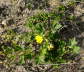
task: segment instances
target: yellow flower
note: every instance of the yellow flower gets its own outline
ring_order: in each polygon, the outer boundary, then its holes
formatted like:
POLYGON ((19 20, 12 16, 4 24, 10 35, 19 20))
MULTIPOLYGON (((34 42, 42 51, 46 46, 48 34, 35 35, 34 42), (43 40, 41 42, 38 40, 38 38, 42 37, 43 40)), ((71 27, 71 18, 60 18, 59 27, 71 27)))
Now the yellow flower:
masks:
POLYGON ((42 43, 43 39, 43 37, 39 35, 38 34, 35 38, 36 42, 40 44, 42 43))
POLYGON ((51 43, 48 47, 48 50, 50 50, 54 48, 54 47, 51 43))

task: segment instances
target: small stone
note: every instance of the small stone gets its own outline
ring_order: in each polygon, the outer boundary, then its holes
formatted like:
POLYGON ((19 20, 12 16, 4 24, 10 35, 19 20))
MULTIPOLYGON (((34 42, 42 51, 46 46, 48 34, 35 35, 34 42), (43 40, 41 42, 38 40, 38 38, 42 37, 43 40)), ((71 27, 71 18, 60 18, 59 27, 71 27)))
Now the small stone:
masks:
POLYGON ((7 21, 5 20, 3 20, 2 23, 2 25, 6 26, 7 25, 7 21))

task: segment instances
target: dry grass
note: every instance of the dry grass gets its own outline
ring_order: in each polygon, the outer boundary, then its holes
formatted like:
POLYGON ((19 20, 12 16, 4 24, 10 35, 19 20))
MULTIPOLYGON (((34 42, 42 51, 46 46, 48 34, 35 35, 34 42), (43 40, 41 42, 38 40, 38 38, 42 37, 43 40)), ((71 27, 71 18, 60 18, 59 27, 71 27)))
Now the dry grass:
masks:
POLYGON ((49 0, 49 3, 51 7, 58 7, 60 5, 60 1, 58 0, 49 0))

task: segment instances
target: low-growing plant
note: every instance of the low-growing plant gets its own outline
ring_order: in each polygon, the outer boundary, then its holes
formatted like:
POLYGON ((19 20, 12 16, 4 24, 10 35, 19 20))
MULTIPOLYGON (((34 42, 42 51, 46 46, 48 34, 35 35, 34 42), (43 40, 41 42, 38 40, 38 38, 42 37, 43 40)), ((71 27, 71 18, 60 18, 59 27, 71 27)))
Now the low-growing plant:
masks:
MULTIPOLYGON (((59 33, 60 31, 63 27, 60 23, 61 19, 62 21, 62 16, 65 14, 58 13, 54 11, 50 11, 52 12, 41 12, 29 17, 28 18, 27 23, 26 21, 25 27, 27 27, 28 31, 29 32, 25 32, 21 34, 17 34, 19 33, 12 31, 14 30, 7 30, 9 31, 5 33, 7 34, 2 35, 3 42, 1 43, 0 44, 1 48, 7 59, 9 61, 12 63, 24 64, 27 59, 28 59, 35 63, 36 64, 56 64, 56 65, 61 63, 65 63, 69 61, 70 60, 67 60, 65 56, 68 54, 69 54, 73 55, 78 53, 80 48, 77 46, 77 42, 76 42, 75 38, 68 40, 70 41, 65 41, 61 39, 61 37, 59 33)), ((64 11, 65 10, 64 6, 62 7, 63 6, 59 7, 59 11, 60 10, 64 11)))
POLYGON ((34 57, 35 62, 38 64, 53 63, 63 63, 68 61, 66 60, 64 59, 66 58, 63 58, 64 55, 69 54, 77 54, 79 51, 79 47, 75 45, 77 45, 77 44, 75 39, 70 39, 72 40, 65 42, 67 41, 61 40, 61 36, 60 36, 59 32, 62 27, 61 23, 60 25, 61 16, 55 12, 45 13, 47 12, 42 12, 38 14, 33 16, 29 17, 26 25, 31 32, 28 34, 30 34, 32 43, 31 42, 32 46, 34 42, 34 46, 31 47, 35 48, 34 57))

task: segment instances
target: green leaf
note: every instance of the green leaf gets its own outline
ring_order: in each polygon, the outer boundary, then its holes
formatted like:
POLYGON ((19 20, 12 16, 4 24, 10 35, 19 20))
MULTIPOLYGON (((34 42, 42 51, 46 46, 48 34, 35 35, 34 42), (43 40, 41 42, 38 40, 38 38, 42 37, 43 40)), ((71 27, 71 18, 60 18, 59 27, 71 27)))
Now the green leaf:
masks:
POLYGON ((70 40, 71 42, 72 47, 73 46, 77 44, 77 42, 75 38, 74 38, 70 40))
POLYGON ((24 56, 25 55, 21 55, 20 58, 19 64, 20 62, 20 64, 24 64, 25 63, 24 56))
POLYGON ((73 53, 77 54, 78 52, 79 54, 80 48, 81 47, 76 46, 74 46, 73 49, 73 53))

